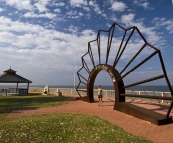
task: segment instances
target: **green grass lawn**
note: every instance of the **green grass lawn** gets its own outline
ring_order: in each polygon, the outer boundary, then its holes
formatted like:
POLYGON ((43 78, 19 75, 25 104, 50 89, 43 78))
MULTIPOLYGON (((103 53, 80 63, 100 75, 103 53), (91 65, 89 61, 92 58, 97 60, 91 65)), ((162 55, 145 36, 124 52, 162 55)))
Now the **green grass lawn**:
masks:
POLYGON ((0 120, 3 120, 6 115, 12 110, 17 109, 29 109, 33 108, 50 107, 57 106, 68 103, 65 101, 66 97, 62 96, 49 96, 35 95, 31 95, 29 96, 0 96, 0 120))
POLYGON ((0 110, 0 114, 2 114, 0 122, 0 142, 3 143, 7 142, 10 143, 70 143, 113 143, 143 143, 147 143, 152 142, 145 139, 126 132, 119 127, 115 125, 96 116, 67 113, 63 113, 47 115, 42 115, 14 118, 5 118, 5 116, 10 110, 15 109, 23 109, 47 107, 52 106, 56 106, 67 103, 63 100, 67 97, 54 97, 56 96, 48 97, 50 96, 45 97, 41 96, 14 96, 12 97, 0 97, 0 108, 3 108, 3 110, 0 110))

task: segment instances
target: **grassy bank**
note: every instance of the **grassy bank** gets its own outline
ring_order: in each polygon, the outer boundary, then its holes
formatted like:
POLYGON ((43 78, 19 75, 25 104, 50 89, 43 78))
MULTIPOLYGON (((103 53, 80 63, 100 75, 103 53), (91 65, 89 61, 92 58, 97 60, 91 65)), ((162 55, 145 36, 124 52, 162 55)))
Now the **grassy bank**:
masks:
POLYGON ((50 96, 34 95, 30 95, 28 96, 0 96, 0 120, 3 120, 6 115, 12 110, 21 109, 30 109, 34 108, 49 107, 57 106, 68 103, 65 101, 66 97, 62 96, 50 96))

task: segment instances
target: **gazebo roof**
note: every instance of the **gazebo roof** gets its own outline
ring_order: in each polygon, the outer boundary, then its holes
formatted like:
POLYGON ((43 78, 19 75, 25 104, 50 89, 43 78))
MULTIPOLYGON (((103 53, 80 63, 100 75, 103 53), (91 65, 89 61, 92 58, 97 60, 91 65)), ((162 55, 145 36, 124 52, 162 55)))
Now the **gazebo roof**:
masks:
POLYGON ((16 73, 16 71, 15 71, 10 68, 10 69, 4 71, 4 73, 16 73))
POLYGON ((16 74, 16 71, 15 71, 10 68, 11 69, 9 69, 5 71, 4 72, 1 76, 0 74, 0 82, 3 83, 31 83, 33 82, 21 76, 16 74))

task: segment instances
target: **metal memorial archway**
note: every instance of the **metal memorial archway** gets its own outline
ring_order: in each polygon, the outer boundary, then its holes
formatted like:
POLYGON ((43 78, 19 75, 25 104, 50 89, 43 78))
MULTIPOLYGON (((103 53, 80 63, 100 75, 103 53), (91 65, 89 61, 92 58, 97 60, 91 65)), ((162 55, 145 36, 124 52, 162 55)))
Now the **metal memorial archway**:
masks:
MULTIPOLYGON (((104 30, 99 30, 96 39, 92 41, 88 42, 88 52, 81 57, 82 61, 82 67, 77 73, 79 79, 79 83, 76 89, 79 95, 79 99, 84 100, 88 102, 94 102, 93 91, 94 82, 97 75, 101 70, 105 70, 109 74, 112 79, 113 84, 115 89, 115 99, 114 110, 120 111, 125 113, 150 122, 157 125, 161 125, 165 124, 172 123, 172 117, 169 116, 173 105, 173 91, 168 78, 164 65, 160 50, 148 43, 137 27, 134 26, 130 28, 126 29, 115 22, 108 31, 104 30), (154 81, 159 79, 163 79, 164 78, 169 89, 172 97, 165 97, 157 96, 143 95, 127 94, 125 91, 126 88, 154 81), (163 74, 155 76, 136 82, 131 83, 133 84, 124 85, 123 79, 128 75, 132 73, 146 62, 150 61, 153 56, 157 56, 161 65, 162 73, 163 74), (125 97, 135 97, 142 98, 155 99, 170 100, 171 102, 168 110, 166 115, 165 115, 128 103, 125 101, 125 97), (134 43, 138 40, 143 42, 142 46, 138 50, 134 49, 135 53, 124 66, 123 69, 116 70, 119 68, 117 66, 121 58, 125 55, 125 51, 128 46, 129 42, 134 43), (148 56, 128 70, 127 70, 133 61, 138 58, 141 53, 144 53, 144 49, 149 47, 152 51, 149 56, 148 56), (113 51, 114 59, 111 65, 108 63, 111 52, 110 52, 112 47, 113 49, 115 44, 116 46, 118 40, 120 41, 118 47, 116 47, 117 51, 115 54, 113 51), (107 42, 106 42, 105 60, 100 56, 105 53, 100 51, 104 44, 102 42, 105 38, 107 42), (122 40, 119 40, 120 38, 114 38, 114 35, 118 35, 120 32, 115 33, 115 28, 120 29, 123 33, 122 37, 120 36, 122 40), (86 78, 80 73, 83 69, 89 74, 88 78, 86 78), (138 34, 137 39, 132 42, 130 41, 135 32, 138 34), (86 90, 81 89, 78 87, 82 84, 87 86, 86 90), (85 96, 81 97, 80 91, 88 93, 85 96), (91 64, 87 64, 86 59, 88 55, 91 64), (100 37, 102 33, 107 33, 107 37, 105 36, 100 37), (93 49, 93 43, 95 43, 96 50, 93 49), (98 52, 96 55, 97 50, 98 52)), ((129 47, 133 50, 134 44, 133 45, 133 47, 129 47)))
POLYGON ((121 77, 118 71, 110 65, 106 65, 100 64, 96 66, 95 66, 93 70, 92 70, 88 79, 87 94, 87 99, 88 97, 87 101, 92 102, 94 102, 93 93, 94 82, 97 75, 101 70, 105 70, 110 76, 112 80, 114 87, 114 89, 116 89, 115 95, 116 101, 123 102, 125 102, 125 97, 123 96, 119 96, 121 97, 117 96, 121 93, 125 93, 124 84, 122 80, 116 81, 121 77))

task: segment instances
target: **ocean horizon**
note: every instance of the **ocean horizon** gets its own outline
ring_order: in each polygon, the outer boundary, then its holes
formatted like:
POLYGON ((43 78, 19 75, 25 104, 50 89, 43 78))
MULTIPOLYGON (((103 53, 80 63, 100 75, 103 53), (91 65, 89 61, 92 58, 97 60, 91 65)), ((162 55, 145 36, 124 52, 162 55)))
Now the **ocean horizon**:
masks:
MULTIPOLYGON (((125 89, 127 90, 142 91, 153 91, 166 92, 170 92, 169 88, 167 87, 169 86, 163 85, 146 85, 144 86, 136 86, 128 88, 125 89)), ((74 85, 48 85, 50 89, 51 88, 74 88, 74 85)), ((105 90, 114 90, 114 87, 110 85, 102 85, 102 88, 105 90)), ((16 85, 0 85, 0 88, 16 88, 16 85)), ((46 86, 44 85, 31 85, 28 87, 32 88, 36 87, 39 88, 43 88, 46 86)), ((21 88, 26 88, 27 85, 20 85, 20 83, 18 87, 21 88)), ((98 85, 95 85, 94 87, 95 89, 98 88, 98 85)), ((85 86, 82 87, 82 85, 80 88, 86 88, 85 86)), ((172 88, 173 90, 173 85, 172 88)))

